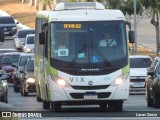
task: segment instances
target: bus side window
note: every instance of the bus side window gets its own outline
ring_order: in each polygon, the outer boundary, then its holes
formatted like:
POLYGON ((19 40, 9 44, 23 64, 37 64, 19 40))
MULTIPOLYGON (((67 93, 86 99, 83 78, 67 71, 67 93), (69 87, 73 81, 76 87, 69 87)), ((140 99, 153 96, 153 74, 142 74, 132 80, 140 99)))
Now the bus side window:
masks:
POLYGON ((44 53, 46 58, 48 58, 48 31, 45 31, 45 53, 44 53))

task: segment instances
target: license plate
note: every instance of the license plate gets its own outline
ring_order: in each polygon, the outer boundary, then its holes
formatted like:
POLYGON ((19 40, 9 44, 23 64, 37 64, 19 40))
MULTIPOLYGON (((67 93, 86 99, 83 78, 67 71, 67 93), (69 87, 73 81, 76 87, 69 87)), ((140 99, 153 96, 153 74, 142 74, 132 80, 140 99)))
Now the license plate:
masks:
POLYGON ((84 99, 97 99, 97 95, 95 94, 85 94, 84 97, 84 99))
POLYGON ((4 32, 4 34, 9 34, 9 32, 4 32))
POLYGON ((138 82, 140 83, 135 83, 134 82, 133 87, 145 87, 143 82, 138 82))

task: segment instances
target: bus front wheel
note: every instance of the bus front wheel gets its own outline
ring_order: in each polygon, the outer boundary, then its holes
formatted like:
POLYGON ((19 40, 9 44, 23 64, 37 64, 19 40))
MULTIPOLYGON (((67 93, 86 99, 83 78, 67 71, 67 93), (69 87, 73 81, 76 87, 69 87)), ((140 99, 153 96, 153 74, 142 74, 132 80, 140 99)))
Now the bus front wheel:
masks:
POLYGON ((44 100, 42 101, 43 107, 43 109, 50 109, 50 102, 44 100))
POLYGON ((123 111, 123 101, 119 100, 115 101, 114 101, 110 103, 109 104, 109 109, 119 112, 123 111))
POLYGON ((57 112, 61 110, 61 103, 59 102, 52 102, 51 105, 53 111, 57 112))

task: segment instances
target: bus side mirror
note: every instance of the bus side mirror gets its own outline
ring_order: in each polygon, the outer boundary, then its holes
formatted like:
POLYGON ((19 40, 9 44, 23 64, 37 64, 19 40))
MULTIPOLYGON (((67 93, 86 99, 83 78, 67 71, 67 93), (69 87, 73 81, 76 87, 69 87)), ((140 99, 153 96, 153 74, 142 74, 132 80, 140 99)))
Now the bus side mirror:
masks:
POLYGON ((130 29, 129 34, 129 43, 135 43, 135 38, 134 31, 131 31, 130 29))
POLYGON ((43 22, 41 26, 42 31, 45 30, 48 25, 48 23, 47 22, 43 22))
POLYGON ((1 28, 0 31, 0 42, 4 42, 5 36, 4 37, 4 32, 1 28))
POLYGON ((39 44, 44 44, 45 42, 45 32, 41 32, 40 34, 39 32, 39 44))

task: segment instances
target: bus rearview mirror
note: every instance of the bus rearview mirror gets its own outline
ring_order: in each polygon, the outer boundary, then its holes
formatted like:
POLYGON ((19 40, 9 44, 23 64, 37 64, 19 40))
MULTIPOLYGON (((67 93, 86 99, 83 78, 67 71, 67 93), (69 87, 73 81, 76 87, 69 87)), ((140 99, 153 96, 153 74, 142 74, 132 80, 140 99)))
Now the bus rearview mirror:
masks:
POLYGON ((42 32, 40 33, 39 34, 39 44, 44 44, 45 42, 45 34, 46 33, 42 32))
POLYGON ((134 31, 131 31, 130 29, 129 34, 129 42, 131 43, 135 43, 135 36, 134 31))

